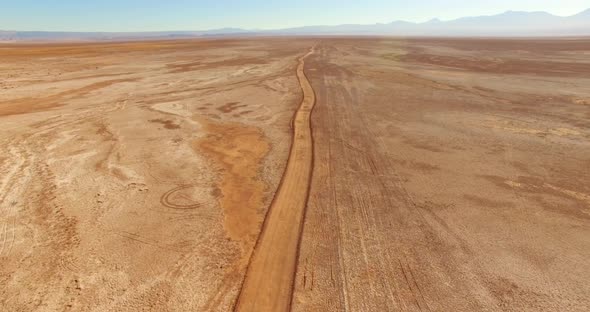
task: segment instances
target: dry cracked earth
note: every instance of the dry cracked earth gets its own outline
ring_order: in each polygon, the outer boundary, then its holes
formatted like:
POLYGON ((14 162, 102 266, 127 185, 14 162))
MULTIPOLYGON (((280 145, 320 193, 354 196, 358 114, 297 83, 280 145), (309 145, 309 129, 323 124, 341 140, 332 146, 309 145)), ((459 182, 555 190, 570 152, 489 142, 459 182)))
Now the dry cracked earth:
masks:
POLYGON ((590 58, 590 39, 453 39, 325 38, 269 38, 105 43, 0 44, 0 311, 590 311, 590 58))

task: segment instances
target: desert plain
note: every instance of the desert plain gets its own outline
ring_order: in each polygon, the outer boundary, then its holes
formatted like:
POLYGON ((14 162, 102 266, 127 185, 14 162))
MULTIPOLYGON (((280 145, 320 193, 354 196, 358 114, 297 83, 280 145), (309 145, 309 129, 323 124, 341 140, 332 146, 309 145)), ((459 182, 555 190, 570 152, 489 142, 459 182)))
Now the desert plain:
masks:
POLYGON ((328 37, 261 38, 82 43, 13 43, 0 46, 0 311, 587 311, 590 307, 590 38, 493 39, 328 37))

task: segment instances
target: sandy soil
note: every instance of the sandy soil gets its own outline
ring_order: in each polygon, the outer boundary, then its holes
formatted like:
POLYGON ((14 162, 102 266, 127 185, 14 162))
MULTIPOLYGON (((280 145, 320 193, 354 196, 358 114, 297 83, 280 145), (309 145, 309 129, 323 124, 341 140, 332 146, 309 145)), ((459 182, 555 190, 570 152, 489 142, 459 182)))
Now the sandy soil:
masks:
POLYGON ((282 175, 290 147, 290 120, 300 101, 301 91, 296 75, 297 58, 305 54, 311 43, 304 40, 294 43, 281 40, 231 41, 208 41, 62 45, 7 46, 0 49, 0 128, 0 201, 0 305, 3 311, 181 311, 230 310, 234 303, 265 214, 282 175))
POLYGON ((0 308, 12 311, 286 311, 589 311, 590 303, 590 131, 590 39, 502 40, 498 39, 258 38, 252 39, 37 45, 5 45, 0 47, 0 279, 0 308))
POLYGON ((590 77, 588 73, 590 41, 444 40, 399 40, 323 40, 306 63, 306 69, 317 95, 317 103, 312 120, 315 143, 315 164, 297 271, 293 304, 293 311, 585 311, 590 310, 590 179, 590 108, 583 104, 590 96, 590 77))

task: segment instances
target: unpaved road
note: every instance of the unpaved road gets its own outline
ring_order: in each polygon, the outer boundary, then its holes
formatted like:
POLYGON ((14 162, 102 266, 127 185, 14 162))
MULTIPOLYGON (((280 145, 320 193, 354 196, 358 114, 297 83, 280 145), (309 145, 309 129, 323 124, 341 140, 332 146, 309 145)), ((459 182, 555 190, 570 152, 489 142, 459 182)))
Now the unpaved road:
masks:
POLYGON ((8 311, 364 311, 590 311, 590 119, 590 39, 408 39, 326 38, 270 38, 116 43, 0 45, 0 310, 8 311), (301 57, 317 42, 312 54, 301 57))
POLYGON ((316 100, 314 91, 307 78, 304 71, 305 59, 313 53, 313 49, 300 59, 297 69, 297 75, 303 94, 302 102, 295 114, 292 123, 293 132, 291 149, 285 172, 269 210, 258 241, 254 250, 236 306, 236 311, 288 311, 290 307, 300 238, 307 202, 313 163, 313 142, 311 124, 311 114, 316 100))

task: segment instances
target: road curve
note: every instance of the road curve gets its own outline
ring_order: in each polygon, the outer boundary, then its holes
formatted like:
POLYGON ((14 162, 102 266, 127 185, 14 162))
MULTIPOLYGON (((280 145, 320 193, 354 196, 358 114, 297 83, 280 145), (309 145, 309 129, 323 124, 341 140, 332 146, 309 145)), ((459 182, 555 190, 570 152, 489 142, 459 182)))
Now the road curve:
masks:
POLYGON ((300 58, 297 70, 297 75, 303 94, 303 99, 293 118, 292 125, 293 136, 288 162, 280 184, 263 225, 262 230, 249 264, 244 282, 235 306, 235 311, 288 311, 290 308, 299 244, 308 196, 313 164, 313 142, 311 126, 311 114, 316 101, 314 91, 304 72, 305 59, 314 52, 312 47, 309 52, 300 58))

